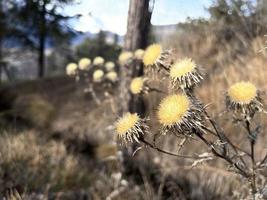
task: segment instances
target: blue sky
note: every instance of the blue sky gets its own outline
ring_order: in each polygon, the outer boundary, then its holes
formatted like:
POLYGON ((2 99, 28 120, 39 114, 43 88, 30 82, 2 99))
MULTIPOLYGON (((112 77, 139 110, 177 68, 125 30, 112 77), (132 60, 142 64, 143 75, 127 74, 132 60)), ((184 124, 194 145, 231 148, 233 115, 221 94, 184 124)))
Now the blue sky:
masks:
MULTIPOLYGON (((82 14, 81 18, 72 25, 76 30, 83 31, 89 31, 94 33, 99 31, 100 29, 104 30, 108 30, 122 35, 126 33, 127 19, 128 8, 129 4, 129 0, 79 0, 78 4, 70 5, 63 10, 70 15, 82 14)), ((153 25, 159 25, 174 24, 179 22, 183 22, 188 17, 194 18, 203 17, 208 17, 209 15, 205 9, 211 4, 212 0, 155 0, 154 10, 152 15, 152 19, 151 21, 153 25)))

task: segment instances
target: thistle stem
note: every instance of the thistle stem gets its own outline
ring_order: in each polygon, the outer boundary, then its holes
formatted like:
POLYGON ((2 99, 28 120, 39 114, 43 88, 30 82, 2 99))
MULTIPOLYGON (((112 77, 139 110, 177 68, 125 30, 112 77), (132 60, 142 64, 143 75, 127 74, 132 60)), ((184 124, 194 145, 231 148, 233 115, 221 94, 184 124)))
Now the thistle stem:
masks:
POLYGON ((212 144, 202 136, 202 134, 197 131, 195 131, 196 136, 200 138, 207 146, 211 148, 213 154, 218 157, 226 161, 230 164, 234 166, 238 171, 239 169, 240 174, 242 174, 245 178, 249 177, 246 171, 243 170, 238 164, 233 162, 228 156, 223 154, 223 155, 218 152, 213 145, 214 144, 212 144))
MULTIPOLYGON (((239 149, 239 151, 243 152, 247 154, 249 154, 240 148, 237 148, 231 141, 224 133, 223 131, 220 131, 216 123, 209 115, 202 103, 201 101, 201 104, 203 108, 204 113, 208 119, 216 134, 219 139, 223 142, 225 142, 225 144, 223 146, 224 155, 226 156, 227 152, 227 148, 226 144, 229 144, 231 146, 235 153, 237 155, 244 166, 245 167, 247 166, 245 161, 244 160, 239 154, 237 149, 239 149)), ((193 91, 187 90, 185 91, 187 95, 191 96, 194 100, 199 101, 195 95, 194 95, 193 91)))
POLYGON ((255 195, 257 192, 256 180, 255 167, 256 166, 255 161, 255 137, 252 132, 250 127, 250 123, 247 119, 245 122, 246 122, 246 128, 248 132, 250 141, 251 156, 252 168, 252 169, 251 186, 253 198, 253 200, 255 200, 255 195))
POLYGON ((178 157, 189 159, 197 159, 197 156, 183 155, 173 153, 159 148, 154 144, 152 144, 144 139, 145 138, 140 138, 139 140, 149 147, 154 149, 162 153, 173 156, 178 157))

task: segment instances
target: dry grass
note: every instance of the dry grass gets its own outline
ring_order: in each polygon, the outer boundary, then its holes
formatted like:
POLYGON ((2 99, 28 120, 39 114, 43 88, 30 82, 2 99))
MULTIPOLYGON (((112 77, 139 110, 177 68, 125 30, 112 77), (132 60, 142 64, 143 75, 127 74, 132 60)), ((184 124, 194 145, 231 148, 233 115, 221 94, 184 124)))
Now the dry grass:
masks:
POLYGON ((82 161, 77 157, 67 152, 66 147, 63 143, 52 141, 47 142, 40 139, 40 135, 33 130, 31 131, 21 132, 20 134, 12 135, 6 133, 2 136, 0 141, 1 163, 1 189, 12 187, 16 187, 23 188, 30 191, 40 190, 58 191, 58 190, 89 185, 90 173, 88 173, 88 167, 82 168, 82 161))

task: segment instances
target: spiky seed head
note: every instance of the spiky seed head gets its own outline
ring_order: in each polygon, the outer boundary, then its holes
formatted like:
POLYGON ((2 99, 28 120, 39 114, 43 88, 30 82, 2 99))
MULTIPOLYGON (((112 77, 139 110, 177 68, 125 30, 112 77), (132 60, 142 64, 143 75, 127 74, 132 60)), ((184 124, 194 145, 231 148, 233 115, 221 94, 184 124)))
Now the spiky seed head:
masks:
POLYGON ((139 117, 137 113, 131 113, 127 112, 129 113, 124 114, 115 124, 117 136, 119 140, 121 140, 123 143, 132 142, 135 140, 137 142, 139 142, 139 138, 143 135, 144 135, 145 128, 143 120, 139 117))
POLYGON ((161 45, 157 44, 153 44, 149 46, 148 46, 145 51, 143 57, 143 62, 145 66, 150 66, 155 65, 160 58, 161 57, 162 49, 161 45))
POLYGON ((120 54, 118 60, 119 58, 119 62, 122 66, 123 65, 127 64, 132 57, 133 57, 133 53, 129 51, 125 51, 120 54))
POLYGON ((199 83, 203 78, 199 68, 191 58, 186 58, 173 63, 175 64, 171 66, 170 71, 170 77, 172 81, 174 87, 177 86, 183 89, 188 88, 190 88, 195 85, 199 83))
POLYGON ((159 106, 158 113, 158 118, 160 123, 164 126, 171 126, 175 124, 180 122, 186 114, 190 107, 190 102, 188 98, 184 95, 172 95, 168 96, 162 100, 159 106))
POLYGON ((78 67, 76 63, 69 63, 66 67, 66 74, 70 76, 73 75, 75 75, 78 67))
POLYGON ((137 49, 134 53, 134 55, 137 59, 142 60, 143 59, 144 51, 143 49, 137 49))
POLYGON ((144 87, 144 83, 145 79, 142 77, 135 77, 137 78, 133 78, 130 84, 130 90, 132 94, 140 94, 142 91, 144 87))
POLYGON ((112 71, 110 73, 109 71, 106 75, 106 78, 112 82, 116 82, 118 78, 118 76, 116 72, 112 71))
POLYGON ((78 66, 80 70, 88 70, 91 63, 91 60, 88 58, 83 58, 79 60, 78 66))
POLYGON ((168 130, 172 130, 175 132, 186 135, 191 134, 195 131, 203 131, 202 126, 203 128, 204 121, 203 112, 203 108, 199 102, 191 100, 190 98, 185 95, 181 94, 173 94, 175 95, 170 95, 164 98, 161 102, 159 106, 157 114, 159 122, 163 127, 164 129, 168 130))
POLYGON ((228 90, 228 94, 232 101, 235 101, 236 103, 245 104, 249 104, 252 100, 256 98, 257 94, 257 88, 252 83, 248 82, 246 82, 242 81, 242 82, 235 83, 235 84, 231 86, 228 90))
POLYGON ((104 63, 104 58, 103 58, 99 56, 98 56, 96 57, 95 57, 93 61, 93 65, 100 66, 98 65, 103 65, 104 63))
POLYGON ((256 112, 259 112, 263 110, 263 101, 260 96, 260 92, 258 90, 255 85, 250 82, 241 81, 234 84, 228 89, 226 97, 226 105, 229 110, 233 110, 235 112, 243 114, 247 119, 253 117, 256 112))
POLYGON ((93 81, 96 82, 100 82, 102 79, 104 75, 104 72, 102 70, 98 69, 99 70, 95 70, 93 74, 93 81))
POLYGON ((110 71, 114 69, 115 65, 113 62, 109 61, 110 62, 105 63, 105 67, 107 71, 110 71))

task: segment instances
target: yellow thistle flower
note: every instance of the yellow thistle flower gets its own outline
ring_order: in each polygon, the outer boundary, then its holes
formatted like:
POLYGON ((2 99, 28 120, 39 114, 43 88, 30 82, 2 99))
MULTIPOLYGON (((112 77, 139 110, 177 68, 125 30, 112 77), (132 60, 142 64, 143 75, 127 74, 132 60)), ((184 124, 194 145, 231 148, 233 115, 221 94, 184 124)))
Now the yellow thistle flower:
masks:
POLYGON ((97 65, 103 65, 104 63, 104 58, 103 58, 99 56, 95 57, 93 61, 93 65, 99 66, 97 65))
POLYGON ((106 78, 111 81, 114 82, 116 82, 118 78, 118 76, 116 72, 112 71, 110 73, 109 71, 106 75, 106 78))
POLYGON ((145 79, 142 77, 135 77, 137 78, 133 78, 130 84, 130 90, 132 94, 139 94, 143 91, 144 87, 144 85, 145 79))
POLYGON ((175 95, 170 95, 164 98, 161 102, 159 106, 157 114, 159 122, 164 128, 168 129, 172 129, 176 132, 183 134, 192 134, 192 132, 197 131, 195 130, 202 131, 203 123, 203 110, 199 103, 198 102, 194 102, 187 97, 186 95, 178 94, 173 94, 175 95))
POLYGON ((198 83, 203 79, 198 67, 192 59, 188 58, 186 58, 173 64, 170 69, 170 77, 175 87, 177 85, 183 89, 186 88, 190 88, 198 83))
POLYGON ((251 102, 252 100, 256 98, 257 94, 257 88, 252 83, 248 82, 246 82, 242 81, 242 82, 235 83, 235 84, 231 86, 228 90, 228 94, 231 99, 237 103, 243 104, 247 104, 251 102))
POLYGON ((76 63, 69 63, 66 67, 66 74, 72 76, 70 75, 75 75, 76 71, 78 67, 76 63))
POLYGON ((234 111, 245 115, 245 117, 253 117, 256 112, 258 111, 262 111, 263 109, 263 105, 262 100, 260 96, 260 94, 255 85, 250 82, 241 81, 241 82, 236 83, 229 88, 226 97, 226 104, 229 110, 233 110, 234 111))
POLYGON ((95 70, 93 74, 93 81, 96 82, 100 82, 102 79, 104 75, 104 72, 101 70, 95 70))
POLYGON ((113 62, 109 61, 110 62, 105 63, 105 67, 107 71, 110 71, 114 69, 115 65, 113 62))
POLYGON ((134 53, 134 55, 137 59, 142 60, 143 59, 144 51, 143 49, 137 49, 134 53))
POLYGON ((88 70, 91 63, 91 60, 88 58, 83 58, 79 60, 78 66, 80 70, 88 70))
POLYGON ((143 135, 144 135, 144 131, 146 130, 146 126, 144 125, 143 120, 139 117, 137 113, 132 113, 134 114, 127 112, 129 113, 124 114, 115 124, 117 136, 123 143, 132 142, 135 140, 137 142, 139 142, 139 138, 143 135))
POLYGON ((126 52, 123 52, 120 54, 118 60, 119 58, 119 63, 122 65, 128 64, 126 63, 130 61, 129 60, 133 57, 133 53, 128 51, 124 51, 126 52))
POLYGON ((160 104, 158 111, 158 115, 159 121, 163 126, 171 126, 181 121, 186 114, 190 107, 190 102, 188 98, 184 95, 172 95, 165 98, 164 98, 160 104))
POLYGON ((159 60, 161 56, 162 50, 162 49, 161 45, 157 44, 153 44, 149 46, 148 46, 144 53, 143 58, 143 62, 145 66, 151 66, 156 64, 159 60))

